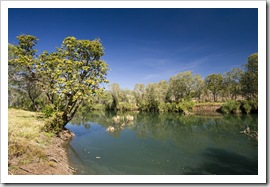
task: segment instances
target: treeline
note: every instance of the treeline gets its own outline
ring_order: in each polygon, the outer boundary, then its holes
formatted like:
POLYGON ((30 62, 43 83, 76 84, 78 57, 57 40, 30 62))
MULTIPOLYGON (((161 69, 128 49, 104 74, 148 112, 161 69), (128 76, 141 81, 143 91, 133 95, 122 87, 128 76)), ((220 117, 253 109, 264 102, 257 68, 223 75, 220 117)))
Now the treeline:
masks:
POLYGON ((222 102, 229 101, 224 105, 223 110, 228 113, 241 110, 248 113, 257 110, 258 90, 258 54, 256 53, 249 56, 247 62, 240 68, 236 68, 223 74, 212 74, 203 79, 200 75, 194 75, 189 71, 179 73, 171 77, 169 81, 161 81, 157 83, 143 84, 136 84, 133 90, 123 89, 116 83, 109 85, 109 91, 99 86, 103 83, 108 83, 106 77, 109 65, 100 58, 104 55, 104 49, 99 39, 91 40, 79 40, 72 36, 65 38, 60 46, 57 50, 49 54, 46 50, 38 56, 35 47, 38 40, 35 36, 29 35, 21 35, 17 37, 18 41, 17 45, 9 44, 8 49, 8 101, 9 107, 13 107, 37 111, 43 111, 46 117, 50 117, 49 127, 57 125, 54 128, 60 130, 74 117, 78 110, 102 109, 124 111, 133 110, 166 112, 164 111, 181 112, 186 112, 191 111, 195 102, 222 102))
POLYGON ((146 85, 142 84, 136 84, 133 90, 125 89, 120 88, 119 84, 115 83, 109 85, 109 90, 106 90, 103 94, 93 98, 90 102, 84 102, 83 106, 83 110, 100 109, 127 111, 135 110, 146 111, 153 111, 164 112, 168 111, 179 112, 191 112, 194 105, 199 102, 226 102, 222 107, 222 112, 227 113, 236 113, 243 112, 248 113, 253 112, 257 112, 258 104, 258 54, 256 53, 249 56, 246 64, 243 65, 242 68, 235 68, 230 71, 223 74, 213 74, 209 75, 204 79, 198 74, 194 75, 191 71, 181 72, 176 75, 171 77, 169 81, 163 80, 157 83, 151 83, 146 85))

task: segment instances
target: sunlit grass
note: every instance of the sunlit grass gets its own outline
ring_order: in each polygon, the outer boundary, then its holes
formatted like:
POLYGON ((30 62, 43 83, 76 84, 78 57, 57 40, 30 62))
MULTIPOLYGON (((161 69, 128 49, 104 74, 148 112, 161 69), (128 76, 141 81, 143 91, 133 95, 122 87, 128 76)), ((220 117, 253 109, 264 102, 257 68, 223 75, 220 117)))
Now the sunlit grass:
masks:
POLYGON ((224 104, 224 102, 204 102, 200 103, 195 103, 195 106, 218 106, 224 104))
POLYGON ((44 149, 45 145, 46 145, 50 142, 52 135, 41 131, 41 130, 44 125, 45 121, 41 118, 39 113, 32 112, 16 109, 9 109, 8 114, 8 150, 9 160, 15 157, 19 157, 24 158, 19 161, 23 164, 28 163, 35 159, 43 160, 46 156, 44 149))

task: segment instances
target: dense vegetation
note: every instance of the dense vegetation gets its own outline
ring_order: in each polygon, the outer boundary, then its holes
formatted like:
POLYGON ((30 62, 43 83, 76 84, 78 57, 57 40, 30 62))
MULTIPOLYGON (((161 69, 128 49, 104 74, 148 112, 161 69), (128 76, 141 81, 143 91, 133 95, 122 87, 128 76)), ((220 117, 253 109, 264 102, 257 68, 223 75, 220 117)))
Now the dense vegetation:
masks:
POLYGON ((39 56, 34 48, 38 40, 36 37, 29 35, 21 35, 17 37, 19 41, 17 45, 9 44, 9 89, 9 106, 14 107, 28 109, 35 111, 42 111, 50 120, 44 130, 59 132, 74 116, 78 110, 102 109, 123 111, 132 110, 166 112, 164 111, 181 112, 187 112, 191 111, 195 103, 204 102, 227 102, 222 106, 222 111, 227 113, 243 111, 247 113, 253 112, 257 110, 258 90, 258 54, 256 53, 249 56, 246 64, 241 68, 235 68, 230 71, 223 74, 213 74, 209 75, 203 79, 200 75, 194 75, 191 71, 181 72, 171 77, 169 81, 163 80, 157 83, 141 84, 136 84, 133 90, 123 89, 116 83, 110 84, 108 91, 101 87, 101 83, 108 83, 106 77, 109 65, 100 59, 104 54, 104 49, 99 39, 91 40, 78 40, 73 37, 68 37, 64 39, 60 48, 57 48, 55 52, 49 53, 45 51, 39 56))
POLYGON ((146 85, 142 84, 136 84, 133 90, 125 89, 120 88, 119 84, 115 83, 109 85, 109 90, 106 90, 102 96, 95 97, 91 103, 84 102, 83 107, 85 109, 101 109, 125 111, 138 110, 142 111, 173 112, 190 112, 194 106, 202 102, 206 103, 219 102, 224 103, 222 107, 221 111, 225 113, 236 113, 243 112, 248 113, 253 112, 257 112, 258 108, 258 54, 256 53, 249 56, 247 64, 243 64, 243 69, 239 68, 235 68, 230 71, 223 74, 213 74, 209 75, 204 79, 199 75, 194 75, 191 71, 181 72, 171 77, 169 81, 162 80, 157 83, 151 83, 146 85))

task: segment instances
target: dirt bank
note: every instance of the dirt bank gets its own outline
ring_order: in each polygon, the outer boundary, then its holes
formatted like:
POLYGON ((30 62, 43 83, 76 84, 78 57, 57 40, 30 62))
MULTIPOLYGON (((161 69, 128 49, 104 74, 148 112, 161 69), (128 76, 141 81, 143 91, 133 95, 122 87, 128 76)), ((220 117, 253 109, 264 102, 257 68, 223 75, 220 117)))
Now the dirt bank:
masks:
POLYGON ((72 133, 66 131, 62 133, 61 137, 53 137, 51 140, 50 144, 44 147, 45 154, 45 158, 41 159, 37 156, 36 158, 31 158, 31 161, 23 161, 26 159, 23 155, 18 157, 14 157, 11 159, 9 159, 9 174, 14 175, 68 175, 72 175, 75 171, 75 169, 69 166, 68 157, 67 158, 67 153, 64 147, 70 141, 72 137, 72 133))
POLYGON ((9 121, 8 140, 9 138, 8 147, 8 171, 9 175, 70 175, 74 173, 75 169, 69 166, 67 154, 65 147, 67 145, 74 135, 73 133, 67 130, 61 132, 59 136, 52 134, 40 131, 41 127, 44 126, 44 119, 41 118, 39 114, 32 112, 15 109, 9 109, 9 121))
POLYGON ((223 103, 199 103, 201 104, 196 104, 193 108, 193 112, 194 114, 209 113, 215 114, 216 113, 218 115, 221 107, 223 103))

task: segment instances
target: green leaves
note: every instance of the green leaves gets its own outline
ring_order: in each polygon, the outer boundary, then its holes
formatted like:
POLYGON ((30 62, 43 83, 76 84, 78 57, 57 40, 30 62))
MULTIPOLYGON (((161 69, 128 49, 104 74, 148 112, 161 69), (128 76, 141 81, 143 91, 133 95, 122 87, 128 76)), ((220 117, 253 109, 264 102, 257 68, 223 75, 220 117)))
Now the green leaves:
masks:
POLYGON ((74 37, 68 37, 63 40, 62 45, 56 52, 49 54, 45 51, 41 56, 39 63, 41 68, 37 70, 43 79, 44 89, 45 92, 53 93, 56 96, 58 108, 63 108, 63 118, 66 124, 75 113, 80 103, 97 93, 103 90, 99 88, 99 84, 103 82, 107 82, 106 76, 108 68, 108 65, 99 58, 104 54, 103 48, 99 40, 89 41, 91 40, 78 40, 74 37))
POLYGON ((248 57, 248 61, 247 64, 244 65, 245 71, 240 81, 242 86, 242 92, 244 96, 248 99, 257 99, 258 95, 258 55, 256 52, 248 57))
POLYGON ((99 39, 91 41, 89 40, 79 40, 72 36, 65 38, 62 43, 61 47, 56 50, 55 52, 49 53, 45 51, 40 55, 36 57, 36 51, 34 48, 38 40, 36 37, 29 35, 22 35, 17 37, 19 41, 18 46, 9 45, 10 57, 9 64, 16 67, 12 69, 17 69, 16 73, 25 75, 24 84, 28 85, 29 93, 32 93, 30 89, 39 90, 46 96, 50 105, 55 106, 55 109, 62 114, 61 118, 64 126, 74 116, 79 106, 85 99, 89 100, 89 98, 103 91, 104 90, 99 88, 101 83, 108 82, 106 75, 108 70, 108 66, 104 61, 100 59, 104 53, 104 49, 99 39), (33 85, 36 86, 34 89, 33 85))
POLYGON ((30 109, 33 110, 37 110, 39 109, 37 105, 37 100, 40 95, 40 91, 37 86, 36 64, 37 60, 35 54, 38 51, 34 49, 34 47, 37 42, 37 38, 33 36, 29 35, 21 35, 16 38, 20 41, 19 42, 17 46, 9 45, 9 53, 10 51, 9 58, 9 82, 13 84, 13 88, 17 88, 15 89, 20 90, 24 93, 27 93, 28 98, 30 99, 31 103, 30 109))
POLYGON ((208 75, 205 79, 205 84, 207 89, 211 91, 213 95, 214 101, 215 103, 217 100, 217 95, 222 91, 223 87, 223 76, 220 74, 210 74, 212 75, 208 75))
POLYGON ((198 90, 198 88, 201 88, 203 83, 202 84, 202 80, 201 76, 197 75, 192 75, 192 72, 190 71, 185 71, 187 72, 182 72, 170 78, 169 84, 170 94, 171 99, 177 101, 177 102, 182 100, 183 99, 191 99, 193 95, 200 95, 200 93, 199 93, 201 89, 198 90))

